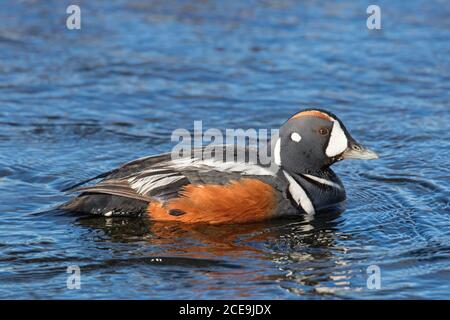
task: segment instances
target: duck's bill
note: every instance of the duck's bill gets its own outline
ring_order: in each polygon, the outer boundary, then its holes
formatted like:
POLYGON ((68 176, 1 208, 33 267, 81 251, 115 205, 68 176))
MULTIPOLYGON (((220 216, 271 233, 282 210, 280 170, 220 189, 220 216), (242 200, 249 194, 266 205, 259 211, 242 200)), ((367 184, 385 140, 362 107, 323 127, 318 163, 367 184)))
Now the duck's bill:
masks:
POLYGON ((349 147, 348 147, 346 151, 345 150, 341 157, 343 159, 358 159, 365 160, 378 159, 379 157, 377 153, 369 149, 367 149, 360 145, 353 145, 349 147))

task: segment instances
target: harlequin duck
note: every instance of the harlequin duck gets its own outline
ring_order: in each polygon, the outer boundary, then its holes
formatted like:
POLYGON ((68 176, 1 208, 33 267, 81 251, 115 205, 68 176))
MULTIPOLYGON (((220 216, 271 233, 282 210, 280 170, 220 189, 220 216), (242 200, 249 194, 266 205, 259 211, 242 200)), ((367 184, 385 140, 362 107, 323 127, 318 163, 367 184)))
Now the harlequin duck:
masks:
MULTIPOLYGON (((82 192, 78 196, 59 208, 66 210, 108 216, 147 216, 154 221, 177 221, 187 223, 207 223, 211 224, 255 222, 287 215, 306 215, 310 217, 320 211, 324 211, 343 202, 346 196, 343 184, 330 167, 333 163, 345 159, 374 159, 379 158, 376 153, 364 147, 353 139, 341 121, 332 113, 318 109, 308 109, 296 113, 281 126, 278 137, 273 140, 271 156, 273 163, 269 166, 259 161, 239 161, 236 156, 230 161, 219 161, 215 158, 207 159, 193 155, 182 158, 175 158, 169 153, 141 158, 125 164, 118 168, 78 184, 66 190, 82 192), (102 179, 97 184, 83 187, 79 186, 96 179, 102 179)), ((227 146, 221 146, 218 150, 225 152, 227 146)), ((233 153, 240 151, 235 147, 233 153)))

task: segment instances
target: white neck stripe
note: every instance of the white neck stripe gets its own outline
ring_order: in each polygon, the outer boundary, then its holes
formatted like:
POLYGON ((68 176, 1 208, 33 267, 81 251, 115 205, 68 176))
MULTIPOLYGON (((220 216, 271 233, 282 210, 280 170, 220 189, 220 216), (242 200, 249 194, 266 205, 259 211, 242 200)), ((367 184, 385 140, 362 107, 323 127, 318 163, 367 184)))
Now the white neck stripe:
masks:
POLYGON ((281 145, 281 140, 279 137, 278 140, 276 142, 274 149, 274 161, 276 165, 280 166, 281 164, 281 148, 280 143, 281 145))
POLYGON ((319 183, 327 185, 338 189, 341 190, 342 188, 340 185, 334 182, 312 175, 308 174, 301 174, 306 177, 307 177, 312 180, 319 182, 319 183))
POLYGON ((311 201, 304 190, 290 174, 283 170, 283 172, 289 183, 289 191, 295 202, 309 215, 313 215, 315 214, 315 210, 313 205, 311 201))

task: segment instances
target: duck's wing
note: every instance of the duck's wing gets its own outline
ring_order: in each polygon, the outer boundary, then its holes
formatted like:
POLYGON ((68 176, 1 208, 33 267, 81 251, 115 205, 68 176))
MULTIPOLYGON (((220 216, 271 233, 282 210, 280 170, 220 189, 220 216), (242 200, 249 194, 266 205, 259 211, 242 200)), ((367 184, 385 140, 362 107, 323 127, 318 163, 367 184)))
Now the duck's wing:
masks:
POLYGON ((109 171, 105 172, 93 177, 70 186, 60 191, 64 192, 73 191, 82 186, 90 182, 100 179, 106 180, 113 179, 118 179, 123 178, 134 173, 139 172, 148 168, 157 163, 166 161, 170 159, 170 153, 166 153, 157 155, 139 158, 124 164, 119 167, 109 171))
POLYGON ((149 202, 152 200, 154 195, 175 193, 182 186, 189 183, 185 176, 180 171, 170 168, 169 164, 171 158, 169 153, 159 155, 141 158, 127 163, 117 168, 76 184, 62 191, 69 192, 80 192, 92 194, 106 194, 124 197, 149 202), (93 185, 83 186, 90 182, 101 178, 99 182, 93 185))
POLYGON ((72 193, 79 192, 78 196, 63 204, 59 208, 65 210, 92 214, 107 215, 128 215, 132 216, 144 214, 149 203, 156 199, 152 197, 159 189, 161 196, 171 197, 177 194, 180 187, 185 184, 190 183, 178 171, 171 171, 165 168, 165 163, 170 160, 170 154, 162 154, 160 155, 147 157, 134 160, 123 165, 117 168, 76 184, 64 190, 72 193), (89 182, 102 179, 94 185, 87 185, 89 182))
POLYGON ((63 192, 89 191, 108 192, 113 190, 124 193, 126 189, 131 189, 142 196, 152 196, 161 195, 189 183, 217 183, 221 184, 226 183, 241 176, 258 175, 266 176, 275 174, 269 167, 261 165, 258 154, 255 163, 249 162, 241 163, 237 158, 238 150, 248 155, 250 151, 248 147, 242 148, 234 147, 232 159, 227 159, 227 152, 231 153, 228 145, 216 146, 210 157, 201 159, 196 156, 199 149, 202 155, 206 148, 194 149, 190 157, 173 158, 171 153, 167 153, 140 158, 127 163, 117 168, 81 182, 64 189, 63 192), (96 185, 81 187, 87 183, 101 179, 96 185))
POLYGON ((275 173, 266 167, 256 164, 237 162, 235 158, 228 162, 212 158, 204 159, 193 157, 189 157, 172 159, 170 153, 135 160, 95 178, 104 178, 96 184, 92 185, 72 188, 70 192, 81 192, 80 196, 61 208, 76 211, 87 211, 83 208, 94 208, 100 204, 104 206, 108 204, 104 210, 109 210, 111 201, 117 203, 119 198, 124 198, 119 206, 126 205, 133 208, 131 200, 136 202, 135 206, 144 208, 144 204, 152 202, 164 203, 169 200, 181 196, 187 185, 225 185, 246 177, 274 177, 275 173), (94 202, 93 198, 102 200, 94 202))

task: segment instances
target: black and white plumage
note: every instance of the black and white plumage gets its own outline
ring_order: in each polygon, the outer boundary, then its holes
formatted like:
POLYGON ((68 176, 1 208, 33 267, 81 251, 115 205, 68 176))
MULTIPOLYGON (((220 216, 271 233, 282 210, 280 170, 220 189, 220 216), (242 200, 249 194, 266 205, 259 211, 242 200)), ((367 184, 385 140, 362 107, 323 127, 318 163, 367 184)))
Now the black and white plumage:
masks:
MULTIPOLYGON (((291 117, 280 129, 279 137, 274 141, 271 155, 274 162, 270 165, 262 165, 257 156, 255 163, 237 161, 235 157, 228 161, 218 161, 226 158, 225 153, 230 146, 216 147, 223 155, 216 155, 212 158, 198 158, 196 151, 189 157, 173 159, 170 153, 142 158, 129 162, 118 168, 77 185, 70 191, 78 191, 82 194, 60 207, 66 210, 109 216, 122 215, 150 216, 150 219, 186 222, 225 223, 237 223, 262 220, 286 215, 305 214, 310 216, 343 202, 346 196, 343 184, 330 167, 335 162, 348 158, 372 159, 377 157, 375 153, 364 148, 352 138, 341 121, 334 115, 323 110, 309 109, 300 112, 291 117), (101 179, 96 185, 80 186, 96 179, 101 179)), ((234 148, 235 155, 242 150, 234 148)))

